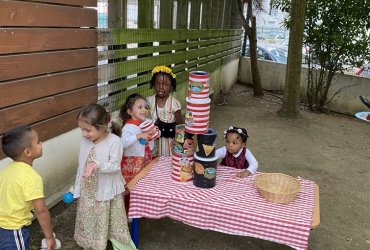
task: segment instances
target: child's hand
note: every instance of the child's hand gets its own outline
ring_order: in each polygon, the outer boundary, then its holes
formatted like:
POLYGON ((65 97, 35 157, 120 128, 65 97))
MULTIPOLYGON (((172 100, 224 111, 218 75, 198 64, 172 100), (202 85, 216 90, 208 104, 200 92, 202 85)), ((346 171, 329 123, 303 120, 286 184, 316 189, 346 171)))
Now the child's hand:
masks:
POLYGON ((236 177, 241 178, 245 178, 250 175, 251 175, 251 172, 247 171, 249 170, 246 170, 236 173, 236 177))
POLYGON ((137 139, 143 139, 147 140, 150 139, 150 132, 143 132, 145 133, 137 134, 137 139))
POLYGON ((53 250, 56 245, 56 241, 54 237, 52 238, 47 238, 45 239, 47 248, 45 249, 49 250, 53 250))
POLYGON ((97 164, 94 162, 88 162, 84 173, 83 176, 84 179, 88 178, 97 168, 97 164))
POLYGON ((154 138, 153 137, 157 132, 159 130, 158 126, 154 126, 149 132, 150 132, 150 139, 154 138))

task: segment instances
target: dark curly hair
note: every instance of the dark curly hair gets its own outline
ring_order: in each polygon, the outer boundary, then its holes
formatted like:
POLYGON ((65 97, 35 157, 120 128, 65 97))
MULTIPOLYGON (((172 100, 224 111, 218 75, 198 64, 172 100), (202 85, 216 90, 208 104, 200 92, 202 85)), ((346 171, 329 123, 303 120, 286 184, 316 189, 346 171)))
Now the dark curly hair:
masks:
POLYGON ((230 127, 226 130, 224 132, 224 137, 228 136, 227 135, 227 134, 232 133, 238 134, 242 139, 242 142, 245 143, 247 142, 247 138, 249 137, 246 129, 238 127, 232 126, 230 127))
POLYGON ((30 137, 32 131, 32 127, 28 125, 23 125, 25 126, 20 126, 12 129, 3 134, 2 141, 2 149, 5 155, 10 158, 14 160, 17 160, 25 149, 31 146, 31 142, 30 137))
POLYGON ((156 81, 157 76, 164 76, 162 77, 167 76, 169 80, 170 79, 172 90, 171 92, 175 92, 176 90, 176 78, 173 78, 171 74, 164 72, 158 72, 154 74, 153 75, 150 81, 150 87, 153 88, 154 88, 155 84, 155 79, 156 81))

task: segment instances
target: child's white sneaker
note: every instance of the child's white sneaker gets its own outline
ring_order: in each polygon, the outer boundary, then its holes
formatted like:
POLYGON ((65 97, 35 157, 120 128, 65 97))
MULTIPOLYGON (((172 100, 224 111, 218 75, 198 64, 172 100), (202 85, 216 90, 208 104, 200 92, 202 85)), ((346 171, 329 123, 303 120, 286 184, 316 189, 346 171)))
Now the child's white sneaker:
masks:
MULTIPOLYGON (((53 233, 56 243, 56 244, 54 248, 55 249, 59 249, 61 248, 61 244, 60 240, 56 239, 55 237, 55 233, 53 233)), ((46 239, 43 239, 41 242, 41 249, 47 249, 46 239)))

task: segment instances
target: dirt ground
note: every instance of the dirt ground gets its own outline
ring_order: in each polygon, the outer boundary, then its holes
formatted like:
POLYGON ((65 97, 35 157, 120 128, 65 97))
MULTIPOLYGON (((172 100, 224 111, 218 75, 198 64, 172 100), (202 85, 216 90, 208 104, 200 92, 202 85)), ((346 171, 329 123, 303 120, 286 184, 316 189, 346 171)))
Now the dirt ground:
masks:
MULTIPOLYGON (((231 125, 245 127, 249 134, 248 145, 259 163, 259 172, 280 172, 316 181, 320 188, 321 223, 318 228, 312 230, 309 239, 309 249, 370 249, 370 123, 359 121, 352 117, 334 114, 317 114, 309 112, 302 106, 301 111, 302 119, 292 120, 279 117, 277 113, 281 103, 281 97, 267 92, 262 99, 253 97, 251 89, 243 85, 236 85, 230 92, 225 95, 225 99, 220 98, 212 108, 211 115, 211 127, 218 131, 217 146, 223 145, 222 131, 231 125)), ((169 219, 151 220, 143 218, 140 222, 140 239, 139 246, 140 250, 195 249, 213 250, 224 249, 290 249, 289 247, 254 238, 229 235, 216 232, 197 229, 169 219)), ((62 240, 63 249, 80 249, 73 240, 75 205, 71 205, 63 208, 61 212, 53 218, 54 229, 58 238, 62 240)), ((31 227, 32 246, 39 246, 42 235, 36 222, 31 227)))

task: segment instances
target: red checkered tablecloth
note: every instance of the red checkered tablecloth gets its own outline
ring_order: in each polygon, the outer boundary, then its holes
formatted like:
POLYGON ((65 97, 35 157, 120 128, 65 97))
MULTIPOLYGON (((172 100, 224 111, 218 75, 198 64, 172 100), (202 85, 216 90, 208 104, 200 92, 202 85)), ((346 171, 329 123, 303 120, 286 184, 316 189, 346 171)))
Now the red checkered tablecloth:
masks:
POLYGON ((210 189, 196 188, 192 182, 183 183, 171 180, 171 158, 162 157, 153 167, 149 174, 138 182, 131 192, 129 217, 134 218, 142 217, 155 219, 168 217, 198 228, 207 229, 229 234, 254 237, 287 245, 297 249, 307 249, 315 198, 315 183, 308 180, 300 179, 301 190, 294 200, 287 205, 268 202, 260 196, 253 182, 253 176, 243 179, 235 178, 236 169, 224 166, 217 166, 216 186, 210 189))

